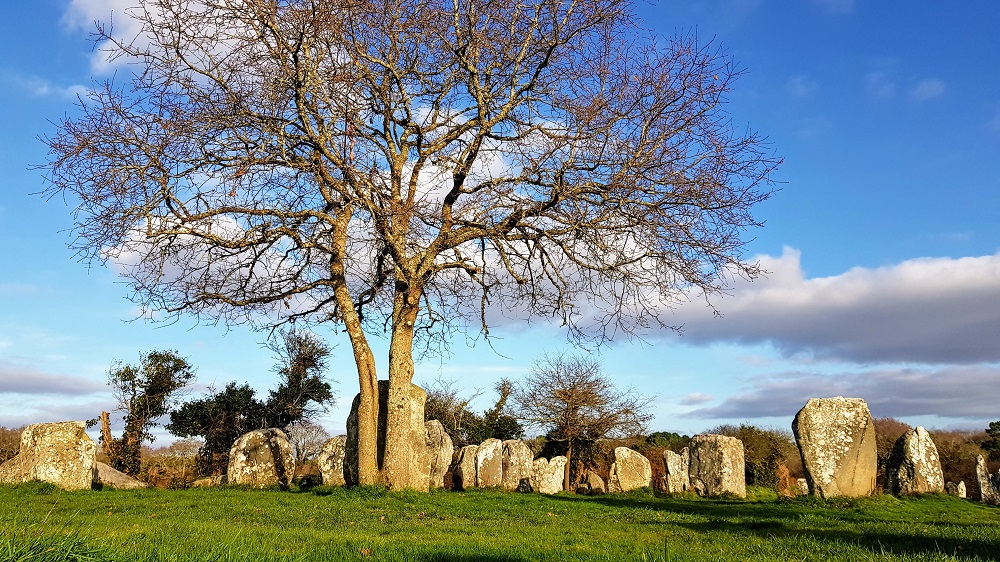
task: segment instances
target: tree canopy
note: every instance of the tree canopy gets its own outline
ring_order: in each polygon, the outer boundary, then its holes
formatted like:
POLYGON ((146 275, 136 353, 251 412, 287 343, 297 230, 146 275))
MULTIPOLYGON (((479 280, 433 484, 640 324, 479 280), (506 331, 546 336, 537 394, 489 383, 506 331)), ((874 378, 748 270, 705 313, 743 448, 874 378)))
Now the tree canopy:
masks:
POLYGON ((723 105, 740 68, 716 46, 690 33, 667 39, 645 35, 627 0, 531 0, 515 3, 463 0, 453 2, 340 0, 137 0, 127 14, 142 26, 137 37, 117 37, 110 26, 98 25, 99 46, 115 61, 132 63, 133 72, 93 90, 49 137, 48 194, 75 202, 76 247, 85 257, 115 261, 130 281, 133 298, 148 309, 268 327, 295 321, 338 323, 350 338, 360 381, 359 466, 361 482, 406 486, 410 481, 404 428, 415 347, 433 350, 454 329, 488 331, 497 321, 556 318, 575 341, 602 341, 664 323, 661 314, 688 289, 713 294, 733 275, 756 276, 759 268, 742 260, 744 230, 758 225, 751 208, 770 195, 769 181, 777 161, 755 131, 734 126, 723 105), (388 454, 377 457, 377 375, 369 336, 390 334, 388 454))

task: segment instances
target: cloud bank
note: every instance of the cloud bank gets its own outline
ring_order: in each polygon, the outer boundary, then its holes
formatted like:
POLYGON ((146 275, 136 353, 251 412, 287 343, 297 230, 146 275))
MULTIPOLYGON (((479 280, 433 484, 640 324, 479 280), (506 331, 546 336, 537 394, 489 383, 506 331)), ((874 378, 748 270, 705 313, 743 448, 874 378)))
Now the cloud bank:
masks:
POLYGON ((863 363, 971 364, 1000 361, 1000 254, 980 257, 915 259, 876 269, 856 268, 836 276, 809 279, 803 274, 799 251, 786 247, 780 257, 761 256, 761 265, 770 272, 768 278, 735 284, 731 295, 713 300, 723 317, 713 317, 695 300, 680 307, 669 321, 683 326, 681 340, 698 345, 723 342, 751 345, 770 344, 787 357, 809 355, 813 357, 863 363))

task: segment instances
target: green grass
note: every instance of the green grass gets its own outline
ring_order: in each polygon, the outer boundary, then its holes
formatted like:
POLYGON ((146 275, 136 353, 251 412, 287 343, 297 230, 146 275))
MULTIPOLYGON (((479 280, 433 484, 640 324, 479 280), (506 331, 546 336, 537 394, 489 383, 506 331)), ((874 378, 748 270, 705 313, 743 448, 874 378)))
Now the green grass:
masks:
POLYGON ((99 562, 360 560, 383 561, 483 561, 643 560, 650 561, 807 560, 1000 560, 1000 509, 939 495, 899 499, 890 496, 825 501, 814 498, 779 499, 763 490, 752 490, 753 500, 656 497, 648 491, 596 497, 561 495, 553 497, 482 490, 464 492, 390 493, 378 488, 317 489, 307 492, 256 491, 234 488, 204 489, 64 492, 46 484, 0 487, 0 561, 66 560, 99 562))

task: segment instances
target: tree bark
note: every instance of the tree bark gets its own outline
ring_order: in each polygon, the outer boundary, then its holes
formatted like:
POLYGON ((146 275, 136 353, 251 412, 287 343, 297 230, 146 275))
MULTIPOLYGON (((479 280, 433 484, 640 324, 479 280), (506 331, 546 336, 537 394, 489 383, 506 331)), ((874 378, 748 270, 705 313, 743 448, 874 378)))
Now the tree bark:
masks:
POLYGON ((570 480, 571 466, 573 446, 572 440, 568 441, 568 446, 566 456, 567 461, 565 467, 564 471, 564 475, 563 490, 570 490, 570 480))
POLYGON ((414 374, 413 345, 414 341, 414 328, 419 310, 421 287, 397 282, 394 300, 393 326, 389 352, 389 386, 386 422, 385 449, 382 467, 383 482, 391 489, 413 488, 426 490, 428 485, 422 466, 426 456, 424 441, 418 433, 423 427, 423 401, 415 399, 412 381, 414 374), (420 428, 415 427, 418 420, 420 428))

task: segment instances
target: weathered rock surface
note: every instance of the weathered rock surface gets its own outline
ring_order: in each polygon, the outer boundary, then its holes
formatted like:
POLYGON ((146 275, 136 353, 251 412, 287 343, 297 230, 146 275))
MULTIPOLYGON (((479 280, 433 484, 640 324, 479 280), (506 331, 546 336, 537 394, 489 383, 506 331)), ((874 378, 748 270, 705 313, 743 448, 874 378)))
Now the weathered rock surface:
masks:
POLYGON ((967 497, 967 493, 966 486, 963 480, 956 484, 952 482, 947 482, 945 486, 945 491, 949 494, 963 499, 967 497))
POLYGON ((200 478, 193 481, 191 485, 192 488, 212 487, 219 486, 226 483, 226 475, 217 475, 215 476, 209 476, 200 478))
POLYGON ((978 455, 976 461, 976 468, 975 470, 978 484, 980 489, 981 499, 982 502, 992 504, 1000 504, 1000 470, 994 476, 988 472, 988 468, 985 460, 982 455, 978 455))
POLYGON ((230 451, 229 465, 227 473, 227 483, 260 488, 275 485, 285 487, 289 485, 295 473, 295 457, 286 435, 282 430, 275 428, 267 428, 246 433, 235 441, 230 451))
POLYGON ((600 475, 593 471, 588 470, 577 488, 576 493, 583 495, 600 495, 606 493, 607 490, 604 479, 600 475))
POLYGON ((614 451, 615 460, 610 469, 608 485, 608 491, 613 493, 624 492, 652 485, 652 469, 648 459, 643 455, 626 447, 617 447, 614 451))
POLYGON ((523 442, 519 440, 507 440, 502 442, 502 467, 501 486, 507 490, 531 491, 532 487, 530 482, 533 471, 533 454, 530 448, 523 442))
POLYGON ((840 496, 858 497, 870 495, 875 489, 877 464, 874 424, 865 400, 854 398, 835 397, 831 398, 811 398, 795 417, 792 427, 802 459, 810 493, 825 498, 840 496))
POLYGON ((927 431, 919 425, 915 430, 909 430, 897 440, 889 457, 886 467, 885 490, 893 495, 944 492, 944 478, 936 446, 927 431))
MULTIPOLYGON (((427 491, 429 487, 430 475, 429 471, 430 463, 428 456, 426 441, 427 435, 424 419, 424 407, 426 400, 426 392, 418 386, 411 384, 408 393, 390 404, 389 381, 378 380, 379 402, 377 429, 377 451, 379 466, 383 465, 386 445, 386 437, 388 413, 390 406, 402 422, 401 439, 396 444, 397 449, 393 453, 403 456, 403 462, 399 465, 399 474, 385 474, 386 478, 397 488, 410 488, 427 491)), ((347 422, 347 438, 345 448, 345 480, 348 485, 358 485, 358 410, 360 403, 360 393, 355 396, 347 422)))
POLYGON ((426 438, 425 442, 429 461, 429 488, 443 488, 445 476, 451 464, 454 453, 454 443, 439 420, 430 420, 425 423, 426 438))
POLYGON ((686 446, 679 454, 668 449, 664 450, 663 454, 665 471, 665 488, 668 493, 685 492, 690 489, 689 466, 689 450, 686 446))
POLYGON ((347 483, 344 475, 345 469, 346 443, 347 439, 347 435, 340 435, 332 438, 326 442, 317 457, 317 464, 319 469, 323 484, 329 486, 343 486, 347 483))
POLYGON ((476 457, 479 446, 475 445, 467 445, 460 450, 457 458, 452 466, 452 483, 455 490, 460 491, 475 487, 476 485, 476 457))
POLYGON ((149 487, 147 484, 102 462, 96 462, 93 471, 93 483, 103 487, 109 487, 117 489, 137 489, 149 487))
POLYGON ((90 489, 93 483, 97 445, 85 432, 85 423, 81 421, 62 422, 27 425, 22 432, 20 442, 20 452, 0 466, 0 483, 18 483, 37 480, 51 483, 68 490, 90 489))
POLYGON ((502 485, 503 463, 503 441, 490 438, 479 445, 475 455, 476 471, 476 486, 481 488, 494 487, 499 487, 502 485))
POLYGON ((557 456, 550 459, 540 458, 533 461, 531 476, 531 487, 534 491, 544 494, 555 494, 563 490, 564 477, 567 460, 566 456, 557 456))
POLYGON ((689 447, 689 474, 692 489, 702 496, 708 497, 729 494, 746 497, 744 450, 742 442, 738 438, 712 434, 703 434, 694 436, 689 447))

